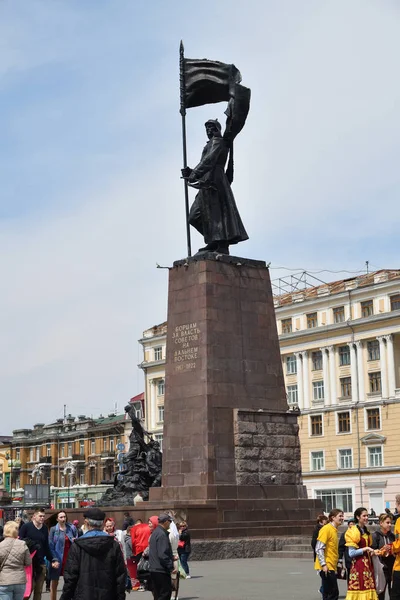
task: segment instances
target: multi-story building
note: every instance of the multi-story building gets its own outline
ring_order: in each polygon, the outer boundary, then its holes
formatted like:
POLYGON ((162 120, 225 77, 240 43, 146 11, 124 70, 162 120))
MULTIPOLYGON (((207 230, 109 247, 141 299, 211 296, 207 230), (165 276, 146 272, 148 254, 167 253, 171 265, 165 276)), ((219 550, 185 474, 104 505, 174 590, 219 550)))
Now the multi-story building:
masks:
POLYGON ((163 432, 164 412, 165 372, 166 346, 167 323, 165 322, 143 332, 143 337, 139 341, 143 347, 144 358, 142 363, 139 366, 144 370, 145 376, 145 427, 148 432, 152 434, 162 447, 163 432))
MULTIPOLYGON (((398 463, 400 444, 397 428, 400 423, 400 270, 383 270, 365 275, 275 296, 274 300, 289 410, 298 411, 299 418, 303 476, 310 497, 321 498, 327 510, 338 505, 350 514, 358 504, 379 512, 389 505, 394 508, 394 495, 400 492, 400 467, 398 463)), ((164 368, 167 324, 164 323, 144 332, 141 342, 144 350, 144 360, 140 366, 144 369, 146 382, 147 427, 160 437, 162 430, 163 394, 158 393, 158 381, 164 386, 164 368)))
POLYGON ((0 503, 6 499, 8 500, 11 489, 10 482, 11 460, 11 436, 0 436, 0 503))
POLYGON ((71 507, 97 500, 113 482, 114 475, 118 468, 117 459, 120 443, 126 446, 128 441, 125 433, 126 415, 111 414, 107 417, 91 418, 81 415, 76 418, 70 415, 53 423, 47 425, 40 423, 36 424, 33 429, 21 429, 13 431, 12 446, 12 479, 13 495, 24 501, 24 485, 29 484, 49 484, 54 507, 71 507))

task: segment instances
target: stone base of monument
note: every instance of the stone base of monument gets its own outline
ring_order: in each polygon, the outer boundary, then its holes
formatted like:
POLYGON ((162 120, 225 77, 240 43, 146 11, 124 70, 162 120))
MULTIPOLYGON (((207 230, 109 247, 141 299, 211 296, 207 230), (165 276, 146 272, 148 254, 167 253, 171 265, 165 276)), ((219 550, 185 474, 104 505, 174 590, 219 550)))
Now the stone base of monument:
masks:
POLYGON ((302 483, 297 415, 288 411, 269 273, 264 262, 211 253, 174 263, 169 273, 168 321, 162 488, 151 488, 146 511, 161 507, 174 509, 180 517, 188 521, 193 539, 221 540, 230 538, 271 537, 309 534, 322 507, 321 501, 307 499, 306 490, 302 483))

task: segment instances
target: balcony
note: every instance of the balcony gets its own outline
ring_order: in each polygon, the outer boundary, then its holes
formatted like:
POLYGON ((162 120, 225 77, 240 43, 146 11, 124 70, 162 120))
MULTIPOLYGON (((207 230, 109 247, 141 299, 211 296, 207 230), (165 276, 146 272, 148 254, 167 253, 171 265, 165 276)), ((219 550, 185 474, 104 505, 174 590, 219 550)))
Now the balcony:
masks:
POLYGON ((21 461, 19 460, 14 459, 12 460, 8 460, 8 465, 11 469, 16 470, 20 470, 21 468, 21 461))
POLYGON ((41 456, 38 463, 40 465, 46 466, 50 466, 52 463, 52 457, 50 456, 41 456))
POLYGON ((101 460, 113 460, 117 457, 115 457, 115 452, 113 451, 102 451, 101 454, 101 460))
POLYGON ((85 455, 84 453, 80 453, 78 454, 72 454, 71 461, 74 462, 85 462, 85 455))

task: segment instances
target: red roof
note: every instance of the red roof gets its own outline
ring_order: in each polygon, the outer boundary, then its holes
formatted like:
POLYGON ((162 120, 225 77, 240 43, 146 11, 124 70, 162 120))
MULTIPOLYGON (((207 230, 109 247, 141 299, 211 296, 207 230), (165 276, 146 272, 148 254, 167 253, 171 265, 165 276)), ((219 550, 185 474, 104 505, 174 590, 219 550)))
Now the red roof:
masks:
POLYGON ((141 401, 142 403, 144 400, 144 392, 141 393, 135 396, 130 399, 130 403, 141 401))

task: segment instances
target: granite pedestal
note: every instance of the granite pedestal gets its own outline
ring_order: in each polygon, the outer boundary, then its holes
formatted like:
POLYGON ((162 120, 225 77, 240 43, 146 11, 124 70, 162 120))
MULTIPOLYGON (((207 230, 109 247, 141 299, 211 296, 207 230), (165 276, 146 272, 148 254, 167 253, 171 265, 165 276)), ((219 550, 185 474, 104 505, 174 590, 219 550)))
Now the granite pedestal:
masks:
POLYGON ((264 262, 210 253, 202 256, 176 262, 169 273, 168 320, 162 488, 151 488, 149 508, 162 505, 174 508, 189 520, 193 538, 216 538, 304 534, 310 531, 321 505, 319 501, 308 499, 302 482, 297 417, 288 411, 269 273, 264 262))

